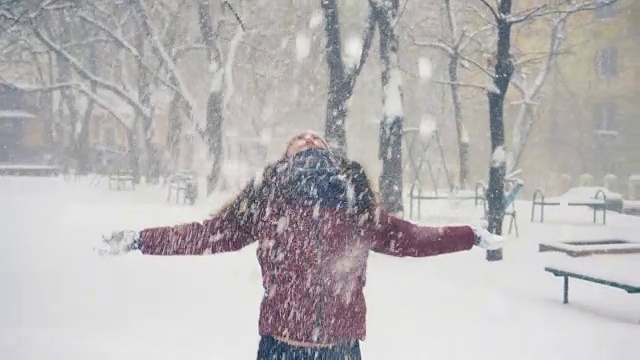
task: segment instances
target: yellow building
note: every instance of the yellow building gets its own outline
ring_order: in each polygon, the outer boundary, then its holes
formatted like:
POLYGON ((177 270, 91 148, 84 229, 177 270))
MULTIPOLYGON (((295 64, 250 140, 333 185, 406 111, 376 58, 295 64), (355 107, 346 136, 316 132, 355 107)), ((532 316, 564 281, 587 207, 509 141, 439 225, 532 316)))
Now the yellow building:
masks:
MULTIPOLYGON (((560 56, 552 67, 538 98, 533 118, 534 124, 519 164, 529 192, 540 186, 550 192, 562 192, 567 186, 566 178, 570 177, 575 187, 581 174, 592 174, 592 185, 602 185, 605 174, 615 174, 619 180, 626 180, 631 174, 640 174, 640 64, 637 60, 640 56, 640 0, 619 0, 612 5, 593 11, 584 11, 571 15, 566 27, 560 56)), ((516 77, 526 72, 526 77, 519 82, 529 85, 533 82, 549 49, 551 34, 551 21, 555 15, 548 15, 535 20, 515 25, 512 34, 512 53, 519 64, 516 77)), ((511 84, 505 105, 505 126, 506 146, 510 146, 514 121, 521 105, 516 102, 522 99, 516 88, 511 84)), ((552 5, 564 2, 556 0, 529 0, 518 2, 514 12, 547 3, 552 5)), ((616 190, 625 192, 626 187, 620 185, 616 190)))
POLYGON ((544 87, 539 106, 539 120, 531 139, 539 145, 530 147, 528 157, 538 156, 549 165, 549 169, 557 174, 567 174, 575 178, 584 173, 593 174, 595 184, 603 184, 603 175, 612 174, 621 179, 640 172, 640 66, 637 60, 640 56, 640 49, 637 45, 640 38, 640 2, 633 0, 620 0, 613 5, 594 11, 573 14, 567 25, 564 52, 559 58, 544 87), (545 152, 541 154, 534 154, 534 150, 545 152))

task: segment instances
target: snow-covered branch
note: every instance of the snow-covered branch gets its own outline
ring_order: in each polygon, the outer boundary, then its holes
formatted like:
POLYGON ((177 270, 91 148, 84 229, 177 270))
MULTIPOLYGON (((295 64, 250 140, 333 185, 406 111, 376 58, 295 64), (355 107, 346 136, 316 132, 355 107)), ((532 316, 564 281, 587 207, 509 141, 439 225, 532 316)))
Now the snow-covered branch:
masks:
POLYGON ((523 11, 506 17, 506 21, 512 24, 516 24, 530 20, 538 16, 542 16, 549 13, 554 8, 550 8, 547 4, 543 4, 523 11))
POLYGON ((568 16, 579 12, 595 10, 613 4, 619 0, 584 0, 582 1, 565 1, 566 4, 555 6, 541 5, 512 15, 507 18, 507 21, 513 24, 524 22, 536 18, 544 17, 552 15, 568 16))
POLYGON ((143 4, 140 0, 130 0, 130 4, 134 7, 141 23, 144 32, 147 38, 151 41, 152 49, 156 54, 161 62, 169 72, 171 78, 179 90, 179 93, 183 100, 186 102, 190 112, 195 108, 195 101, 183 80, 172 58, 168 54, 162 43, 159 39, 151 23, 143 4))
POLYGON ((39 86, 23 85, 11 84, 15 87, 24 92, 47 92, 71 89, 77 91, 93 101, 93 102, 128 128, 131 128, 131 122, 123 118, 120 113, 113 108, 110 104, 97 94, 93 92, 81 83, 77 82, 69 82, 65 83, 59 83, 46 86, 39 86))
POLYGON ((152 71, 144 62, 144 60, 134 46, 133 46, 125 39, 107 26, 83 13, 80 13, 79 16, 82 20, 94 26, 103 32, 120 47, 130 53, 143 68, 156 80, 171 90, 179 94, 181 90, 174 85, 164 79, 162 79, 156 71, 152 71))
POLYGON ((479 0, 491 13, 496 21, 500 19, 498 14, 494 8, 485 0, 479 0))
POLYGON ((40 31, 37 25, 34 25, 32 29, 35 36, 38 40, 63 60, 67 62, 82 78, 100 88, 107 90, 120 98, 135 110, 139 114, 146 118, 150 117, 150 110, 140 103, 132 96, 114 84, 101 79, 83 67, 78 60, 54 43, 40 31))
POLYGON ((555 12, 555 17, 551 18, 552 26, 548 51, 539 68, 533 82, 527 85, 512 80, 512 84, 514 84, 522 96, 518 113, 515 119, 512 134, 513 167, 517 167, 519 161, 521 157, 528 137, 534 124, 534 111, 535 107, 539 102, 539 96, 549 74, 558 57, 563 53, 561 49, 566 35, 566 25, 567 21, 572 14, 582 11, 594 9, 594 1, 587 0, 572 4, 559 12, 555 12))
POLYGON ((228 102, 233 95, 234 91, 233 80, 233 67, 236 53, 243 36, 244 32, 244 28, 241 22, 240 22, 234 35, 229 44, 225 66, 225 73, 226 91, 224 95, 223 106, 223 110, 226 110, 228 102))

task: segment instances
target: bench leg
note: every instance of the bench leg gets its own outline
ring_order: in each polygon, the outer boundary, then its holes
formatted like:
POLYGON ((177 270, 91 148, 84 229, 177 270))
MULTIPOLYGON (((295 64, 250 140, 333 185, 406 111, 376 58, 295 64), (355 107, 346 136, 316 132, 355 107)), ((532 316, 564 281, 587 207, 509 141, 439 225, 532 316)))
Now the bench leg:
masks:
POLYGON ((564 280, 563 295, 563 304, 567 304, 568 302, 569 283, 569 279, 568 276, 564 276, 564 280))
POLYGON ((409 195, 409 219, 413 219, 413 196, 409 195))

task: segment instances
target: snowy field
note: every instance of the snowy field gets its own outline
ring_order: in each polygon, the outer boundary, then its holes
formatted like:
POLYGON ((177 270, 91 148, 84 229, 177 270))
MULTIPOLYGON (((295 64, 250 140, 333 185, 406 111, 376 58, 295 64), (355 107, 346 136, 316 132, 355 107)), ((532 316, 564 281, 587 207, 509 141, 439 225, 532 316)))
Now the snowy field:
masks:
MULTIPOLYGON (((52 179, 0 177, 0 359, 126 359, 255 359, 258 339, 257 323, 261 286, 254 245, 238 253, 204 257, 146 257, 136 253, 114 258, 101 258, 93 251, 102 235, 116 229, 135 229, 202 219, 231 194, 217 195, 210 202, 200 201, 195 207, 166 204, 166 191, 151 187, 132 192, 108 191, 104 183, 92 188, 87 181, 74 182, 52 179)), ((373 254, 370 261, 366 293, 368 305, 368 338, 362 344, 363 359, 531 359, 630 360, 640 358, 640 295, 631 295, 617 289, 574 280, 571 284, 570 305, 562 305, 562 280, 542 270, 547 261, 563 260, 564 254, 537 252, 537 241, 602 236, 640 239, 640 218, 608 213, 608 226, 592 225, 587 209, 545 209, 546 224, 529 223, 530 203, 518 202, 521 237, 510 240, 501 262, 487 262, 481 250, 425 259, 399 259, 373 254)), ((454 210, 449 202, 430 204, 430 212, 450 215, 440 221, 464 221, 477 215, 465 206, 454 210)), ((637 262, 632 269, 640 279, 640 257, 634 257, 637 262)))

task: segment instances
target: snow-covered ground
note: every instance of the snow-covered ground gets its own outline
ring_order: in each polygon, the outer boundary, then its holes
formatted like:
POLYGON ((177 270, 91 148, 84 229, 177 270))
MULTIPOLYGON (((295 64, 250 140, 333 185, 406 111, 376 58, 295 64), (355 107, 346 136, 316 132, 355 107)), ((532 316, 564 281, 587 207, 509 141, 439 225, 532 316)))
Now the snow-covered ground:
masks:
MULTIPOLYGON (((257 329, 258 306, 262 293, 254 245, 237 253, 203 257, 146 257, 136 253, 114 258, 101 258, 93 251, 102 235, 116 229, 133 229, 203 219, 231 194, 220 194, 193 207, 165 203, 166 191, 151 187, 131 192, 108 191, 104 183, 92 188, 87 181, 66 182, 61 179, 0 177, 0 359, 230 359, 255 359, 258 338, 257 329)), ((638 359, 640 354, 640 295, 630 295, 621 290, 572 280, 569 305, 562 305, 562 280, 543 271, 544 263, 564 259, 564 254, 536 252, 539 240, 609 237, 640 238, 640 218, 610 213, 607 226, 590 224, 591 214, 585 209, 546 208, 545 224, 529 223, 530 203, 518 202, 521 237, 510 240, 501 262, 486 262, 482 250, 424 259, 401 259, 372 254, 366 291, 368 306, 368 338, 361 344, 364 359, 582 359, 638 359)), ((431 220, 454 221, 470 221, 477 215, 468 206, 453 210, 451 201, 432 202, 425 206, 431 220)), ((626 268, 640 276, 640 259, 636 265, 626 268)))

